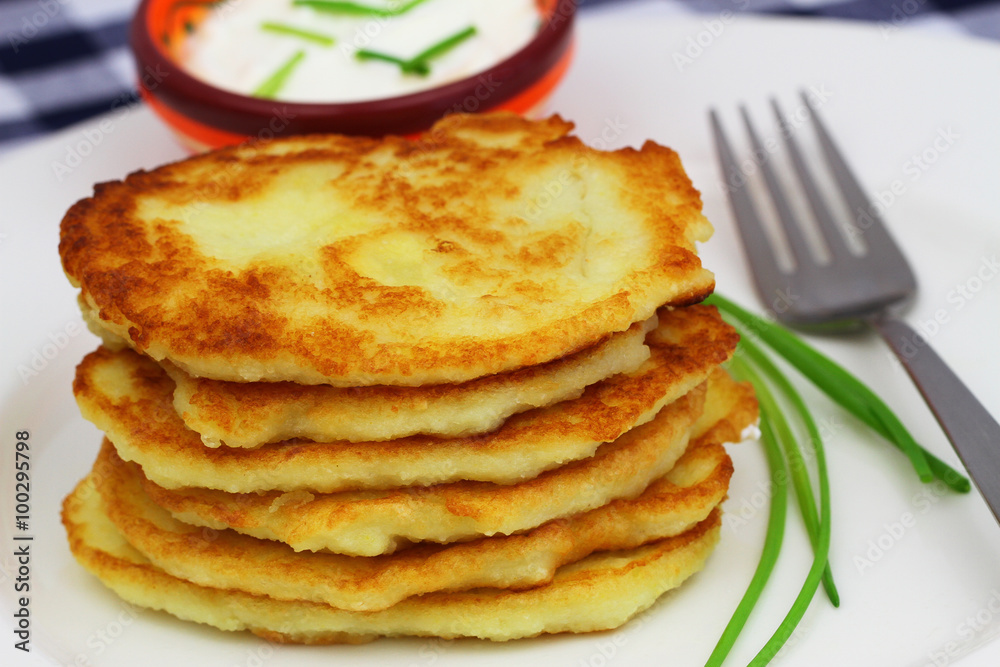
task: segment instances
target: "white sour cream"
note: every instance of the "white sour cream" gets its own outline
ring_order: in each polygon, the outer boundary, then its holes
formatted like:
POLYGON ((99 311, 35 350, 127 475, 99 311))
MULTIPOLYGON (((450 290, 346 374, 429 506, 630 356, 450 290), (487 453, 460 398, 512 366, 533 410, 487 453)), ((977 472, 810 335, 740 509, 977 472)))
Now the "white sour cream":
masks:
MULTIPOLYGON (((381 99, 422 91, 481 72, 519 50, 535 35, 540 20, 535 0, 427 0, 403 15, 392 17, 361 17, 327 13, 307 6, 292 6, 292 0, 230 0, 217 6, 188 39, 182 57, 189 73, 217 87, 248 96, 300 51, 305 53, 275 97, 288 102, 348 102, 381 99), (470 26, 475 26, 476 34, 442 56, 430 61, 430 75, 403 74, 397 64, 355 58, 357 49, 375 50, 406 60, 470 26), (336 41, 326 47, 294 36, 272 34, 260 29, 265 22, 274 22, 330 36, 336 41)), ((391 0, 360 0, 373 6, 391 7, 399 4, 391 0)))

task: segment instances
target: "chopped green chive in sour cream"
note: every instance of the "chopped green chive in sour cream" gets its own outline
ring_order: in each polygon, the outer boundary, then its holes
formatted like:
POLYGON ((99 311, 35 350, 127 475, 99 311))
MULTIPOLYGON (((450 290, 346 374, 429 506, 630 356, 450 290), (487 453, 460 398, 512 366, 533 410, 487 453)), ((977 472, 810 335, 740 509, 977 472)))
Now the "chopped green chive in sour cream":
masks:
POLYGON ((332 46, 335 42, 334 37, 320 33, 295 27, 287 24, 267 21, 260 26, 262 30, 276 34, 299 38, 319 44, 323 46, 332 46))
POLYGON ((481 74, 520 50, 536 35, 541 17, 538 0, 366 0, 351 3, 334 0, 241 0, 237 3, 214 4, 201 21, 195 23, 181 50, 181 60, 190 74, 218 88, 245 95, 255 95, 288 102, 315 103, 342 103, 377 100, 411 94, 481 74))
POLYGON ((391 2, 382 7, 353 2, 333 0, 293 0, 293 4, 297 6, 307 6, 324 12, 362 16, 376 16, 381 17, 400 16, 427 0, 411 0, 405 3, 391 2))
POLYGON ((258 97, 269 98, 275 97, 297 66, 305 56, 305 51, 298 51, 287 61, 253 91, 253 95, 258 97))
POLYGON ((430 65, 428 61, 443 55, 467 39, 475 35, 477 31, 475 26, 469 26, 463 30, 450 36, 431 46, 408 60, 404 60, 395 56, 375 51, 363 49, 357 51, 355 55, 359 60, 380 60, 398 65, 403 73, 427 76, 430 72, 430 65))

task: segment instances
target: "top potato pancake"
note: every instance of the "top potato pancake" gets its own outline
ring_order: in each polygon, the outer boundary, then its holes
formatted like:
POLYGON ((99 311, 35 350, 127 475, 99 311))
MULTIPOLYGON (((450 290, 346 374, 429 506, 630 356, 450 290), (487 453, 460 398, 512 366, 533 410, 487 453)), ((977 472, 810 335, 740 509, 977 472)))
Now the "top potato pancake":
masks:
POLYGON ((578 351, 651 316, 660 304, 682 305, 700 301, 713 287, 713 275, 701 266, 694 243, 708 239, 712 228, 700 212, 701 202, 674 152, 649 141, 640 150, 596 151, 568 134, 573 125, 557 117, 535 123, 510 114, 449 116, 420 139, 309 136, 225 149, 96 186, 94 196, 74 204, 62 222, 60 252, 67 276, 79 288, 86 319, 107 339, 118 339, 158 360, 168 360, 194 376, 233 381, 287 381, 344 386, 382 384, 411 386, 462 381, 548 361, 578 351))

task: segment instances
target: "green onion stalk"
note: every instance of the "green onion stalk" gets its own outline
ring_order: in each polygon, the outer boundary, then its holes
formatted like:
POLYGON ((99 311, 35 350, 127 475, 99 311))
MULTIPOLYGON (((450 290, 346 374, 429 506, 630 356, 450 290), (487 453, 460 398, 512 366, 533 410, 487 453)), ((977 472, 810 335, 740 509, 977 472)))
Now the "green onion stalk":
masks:
POLYGON ((829 397, 907 455, 922 481, 941 480, 956 492, 967 493, 972 488, 968 479, 919 445, 888 406, 868 387, 838 364, 810 346, 791 332, 750 313, 722 296, 714 294, 704 302, 716 306, 724 313, 735 319, 745 337, 750 334, 763 340, 770 348, 783 357, 829 397))
POLYGON ((922 481, 940 479, 957 492, 965 493, 971 489, 968 479, 922 448, 883 401, 853 375, 790 332, 744 310, 716 293, 705 302, 716 306, 741 329, 741 341, 729 366, 735 376, 749 381, 754 385, 759 402, 761 438, 770 471, 773 493, 764 544, 756 570, 743 596, 707 662, 705 667, 720 667, 730 652, 770 577, 783 540, 787 503, 787 482, 789 471, 802 517, 813 549, 813 562, 789 610, 772 635, 751 661, 750 667, 766 666, 791 636, 822 583, 831 604, 839 607, 839 596, 829 564, 831 533, 831 506, 829 476, 821 434, 801 394, 753 339, 760 338, 832 399, 907 455, 922 481), (808 434, 819 490, 818 510, 809 469, 786 414, 792 414, 808 434))

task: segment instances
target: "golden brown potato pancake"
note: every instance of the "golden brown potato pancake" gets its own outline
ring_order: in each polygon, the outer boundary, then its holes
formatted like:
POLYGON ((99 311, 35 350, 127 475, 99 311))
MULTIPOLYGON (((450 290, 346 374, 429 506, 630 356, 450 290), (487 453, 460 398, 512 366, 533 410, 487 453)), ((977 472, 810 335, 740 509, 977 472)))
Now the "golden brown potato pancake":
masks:
POLYGON ((63 521, 75 559, 127 602, 228 631, 248 630, 271 641, 306 643, 358 643, 384 636, 476 637, 500 642, 547 633, 596 631, 618 627, 702 568, 718 540, 721 524, 719 511, 685 533, 629 550, 600 552, 558 569, 550 584, 521 591, 485 588, 462 592, 440 592, 411 597, 384 610, 363 612, 343 610, 318 602, 280 600, 234 590, 204 587, 172 576, 152 564, 123 538, 102 510, 102 503, 91 479, 87 477, 63 502, 63 521))
POLYGON ((510 484, 529 479, 549 469, 593 455, 601 443, 612 441, 628 430, 651 419, 661 407, 700 384, 735 348, 737 336, 712 307, 694 306, 661 313, 659 328, 647 336, 652 352, 646 363, 632 374, 615 376, 588 388, 580 398, 516 415, 491 434, 450 439, 416 436, 385 442, 350 443, 346 442, 320 443, 298 440, 264 446, 254 450, 204 447, 196 433, 185 427, 171 405, 172 382, 155 363, 127 350, 113 353, 103 348, 85 358, 78 368, 73 390, 83 414, 106 433, 124 459, 140 463, 149 479, 166 488, 189 486, 213 488, 235 493, 303 490, 327 493, 355 489, 381 489, 469 480, 510 484))
POLYGON ((170 575, 205 586, 237 590, 284 600, 306 600, 357 611, 382 610, 408 597, 438 591, 452 591, 483 587, 524 589, 550 582, 557 568, 599 551, 627 549, 684 532, 703 520, 725 498, 733 465, 712 431, 693 443, 673 468, 634 499, 621 499, 585 513, 550 522, 524 534, 491 537, 450 545, 419 545, 386 556, 356 557, 325 553, 296 552, 281 543, 253 538, 230 531, 218 531, 182 524, 148 498, 142 487, 142 472, 135 464, 122 462, 106 439, 91 477, 104 500, 104 511, 131 545, 170 575))
POLYGON ((120 339, 157 360, 168 360, 195 376, 234 381, 285 380, 306 384, 411 386, 456 382, 542 363, 582 350, 653 315, 658 306, 695 304, 711 291, 715 280, 697 259, 695 243, 707 240, 712 230, 676 153, 653 142, 609 152, 594 150, 569 133, 573 125, 557 117, 532 122, 511 114, 453 115, 446 118, 419 139, 306 136, 220 150, 95 186, 94 195, 75 204, 62 220, 59 249, 66 275, 80 290, 85 317, 106 339, 120 339))
POLYGON ((145 479, 143 487, 152 500, 183 522, 217 529, 230 528, 247 535, 284 542, 298 551, 309 550, 368 556, 390 553, 415 541, 452 542, 528 530, 551 520, 594 509, 620 498, 633 498, 672 468, 686 449, 689 437, 696 438, 720 421, 736 423, 731 440, 739 439, 740 430, 754 421, 756 404, 748 386, 733 382, 724 371, 718 368, 709 381, 663 408, 653 420, 600 447, 594 456, 550 470, 531 480, 511 485, 464 481, 425 487, 319 494, 302 491, 234 494, 201 488, 164 489, 145 479))
POLYGON ((594 456, 547 471, 530 480, 510 485, 465 481, 422 487, 318 494, 302 491, 233 494, 217 490, 192 487, 167 490, 144 478, 144 489, 151 499, 182 522, 219 529, 229 528, 248 535, 284 542, 297 551, 309 550, 368 556, 390 553, 413 542, 426 541, 445 543, 526 530, 546 522, 599 507, 615 499, 637 496, 654 480, 666 473, 686 450, 691 428, 703 409, 706 391, 704 384, 663 408, 653 420, 628 432, 615 441, 600 446, 594 456))
POLYGON ((407 387, 381 385, 365 387, 332 387, 328 385, 303 385, 290 382, 230 382, 194 377, 165 361, 162 365, 175 383, 173 405, 188 427, 199 433, 205 446, 252 447, 297 437, 322 442, 345 440, 354 442, 389 440, 420 434, 454 437, 473 435, 494 430, 513 414, 579 397, 584 388, 612 375, 635 371, 650 356, 643 337, 656 323, 654 318, 608 337, 599 344, 575 354, 535 366, 475 379, 465 383, 407 387))

